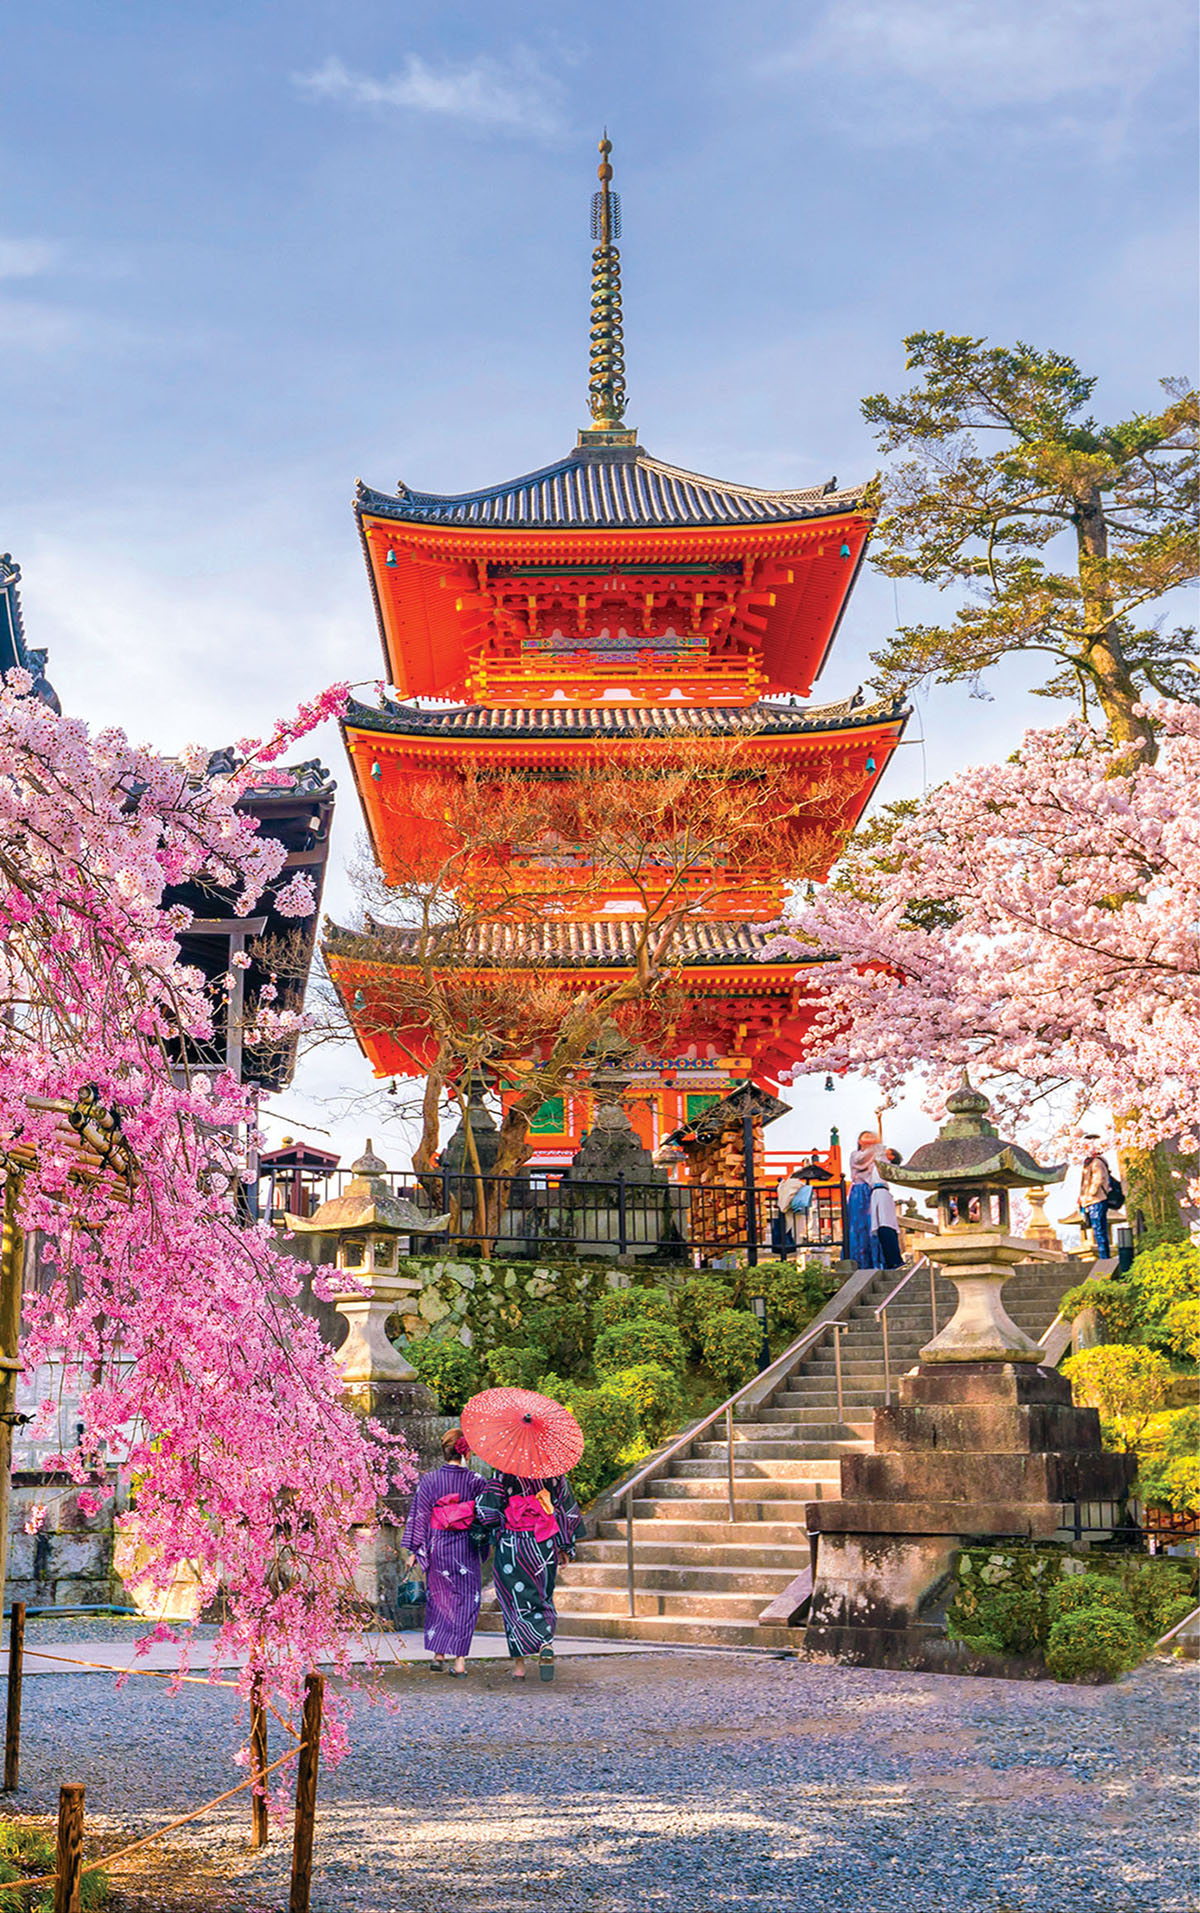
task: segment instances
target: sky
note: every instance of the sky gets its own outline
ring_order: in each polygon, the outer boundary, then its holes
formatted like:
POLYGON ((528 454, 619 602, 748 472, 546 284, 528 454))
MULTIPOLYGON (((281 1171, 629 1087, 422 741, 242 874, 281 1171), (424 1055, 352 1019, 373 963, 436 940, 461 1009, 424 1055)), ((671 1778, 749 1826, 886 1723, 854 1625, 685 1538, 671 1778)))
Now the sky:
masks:
MULTIPOLYGON (((379 643, 350 507, 354 480, 453 491, 513 476, 561 456, 586 420, 589 210, 599 134, 607 125, 622 197, 628 416, 652 453, 694 470, 771 487, 867 477, 878 461, 859 400, 904 386, 903 336, 930 327, 1066 351, 1098 379, 1096 413, 1111 419, 1154 408, 1161 376, 1196 373, 1194 24, 1191 0, 807 0, 482 3, 207 0, 8 0, 0 13, 0 349, 4 361, 0 544, 21 562, 28 639, 51 650, 50 673, 67 709, 166 749, 245 736, 334 679, 375 680, 379 643)), ((984 701, 957 687, 923 694, 882 795, 908 795, 968 764, 999 756, 1055 713, 1010 666, 984 701)), ((365 1062, 323 1053, 278 1100, 274 1132, 327 1129, 352 1152, 363 1124, 347 1102, 371 1084, 365 1062)), ((843 696, 910 600, 865 572, 816 697, 843 696)), ((831 1094, 801 1089, 784 1146, 856 1130, 870 1114, 871 1091, 850 1081, 831 1094)), ((329 909, 350 908, 343 868, 360 823, 334 728, 316 740, 341 787, 329 909)), ((892 1119, 902 1149, 928 1134, 928 1120, 908 1105, 892 1119)), ((404 1161, 401 1124, 375 1138, 404 1161)))

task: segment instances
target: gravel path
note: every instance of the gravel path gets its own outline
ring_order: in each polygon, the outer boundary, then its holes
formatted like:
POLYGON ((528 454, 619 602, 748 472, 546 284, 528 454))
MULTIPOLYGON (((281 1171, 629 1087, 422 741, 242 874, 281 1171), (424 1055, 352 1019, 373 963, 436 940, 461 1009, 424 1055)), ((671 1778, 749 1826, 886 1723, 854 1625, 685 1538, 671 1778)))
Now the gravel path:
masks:
MULTIPOLYGON (((454 1684, 413 1668, 386 1676, 382 1701, 355 1700, 352 1755, 321 1778, 313 1913, 786 1913, 805 1905, 836 1913, 1184 1913, 1194 1907, 1195 1666, 1161 1659, 1113 1687, 1088 1688, 870 1672, 742 1655, 652 1655, 622 1660, 573 1660, 552 1684, 515 1688, 503 1666, 482 1666, 454 1684)), ((26 1683, 20 1811, 50 1812, 63 1778, 87 1783, 89 1826, 118 1832, 145 1830, 230 1785, 231 1693, 194 1686, 171 1698, 164 1683, 137 1679, 117 1693, 108 1676, 65 1676, 26 1683)), ((274 1833, 266 1856, 248 1852, 244 1797, 176 1839, 227 1883, 218 1904, 275 1913, 285 1905, 289 1832, 274 1833)), ((149 1904, 174 1909, 169 1867, 149 1904)), ((272 1755, 285 1743, 273 1727, 272 1755)))

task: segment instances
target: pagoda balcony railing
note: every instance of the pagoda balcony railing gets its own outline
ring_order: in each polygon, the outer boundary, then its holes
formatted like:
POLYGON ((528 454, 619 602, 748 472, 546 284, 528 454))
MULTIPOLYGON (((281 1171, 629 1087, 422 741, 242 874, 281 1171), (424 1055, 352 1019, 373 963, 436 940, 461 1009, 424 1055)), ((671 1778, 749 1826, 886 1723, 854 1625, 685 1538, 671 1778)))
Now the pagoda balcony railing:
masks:
MULTIPOLYGON (((384 1177, 395 1194, 407 1196, 427 1216, 450 1214, 450 1226, 441 1233, 412 1238, 413 1252, 440 1252, 477 1243, 485 1228, 476 1213, 482 1189, 488 1218, 486 1231, 493 1256, 544 1260, 555 1255, 588 1254, 661 1263, 719 1264, 727 1258, 754 1263, 808 1251, 817 1259, 834 1260, 843 1254, 845 1238, 845 1187, 839 1180, 814 1185, 812 1207, 803 1219, 790 1218, 786 1234, 778 1208, 775 1183, 695 1184, 641 1180, 620 1174, 607 1181, 578 1180, 561 1170, 527 1168, 511 1178, 436 1170, 419 1176, 392 1171, 384 1177)), ((337 1171, 303 1194, 301 1210, 310 1215, 320 1201, 343 1191, 349 1172, 337 1171)), ((281 1178, 277 1188, 268 1177, 262 1207, 281 1222, 294 1197, 290 1179, 281 1178)))

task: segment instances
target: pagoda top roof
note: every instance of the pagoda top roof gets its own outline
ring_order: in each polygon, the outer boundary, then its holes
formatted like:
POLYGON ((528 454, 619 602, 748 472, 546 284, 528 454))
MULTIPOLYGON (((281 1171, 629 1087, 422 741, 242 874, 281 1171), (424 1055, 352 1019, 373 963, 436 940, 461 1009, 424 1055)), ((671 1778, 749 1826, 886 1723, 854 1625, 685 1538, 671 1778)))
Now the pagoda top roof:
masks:
POLYGON ((904 720, 909 713, 901 697, 868 703, 860 690, 842 701, 807 707, 779 701, 762 701, 744 706, 634 705, 616 701, 588 707, 563 704, 497 707, 461 705, 438 709, 388 699, 378 708, 351 701, 342 720, 345 727, 416 738, 596 737, 626 738, 755 735, 783 737, 867 727, 904 720))
POLYGON ((453 496, 419 491, 400 483, 394 496, 357 483, 356 512, 365 515, 423 524, 495 528, 692 527, 766 524, 837 515, 863 506, 866 486, 838 489, 835 479, 820 487, 769 489, 716 479, 663 463, 638 445, 604 446, 579 445, 557 462, 508 481, 453 496))
MULTIPOLYGON (((546 920, 482 923, 454 945, 454 967, 474 964, 481 968, 513 968, 528 964, 577 969, 625 967, 635 961, 641 923, 630 919, 615 918, 575 922, 546 920)), ((700 919, 680 926, 673 943, 671 961, 689 967, 755 963, 780 933, 769 925, 700 919)), ((383 924, 368 916, 365 929, 357 932, 326 920, 323 947, 328 956, 353 961, 402 965, 412 960, 420 934, 416 928, 383 924)), ((786 958, 791 969, 830 960, 819 952, 810 956, 786 958)))

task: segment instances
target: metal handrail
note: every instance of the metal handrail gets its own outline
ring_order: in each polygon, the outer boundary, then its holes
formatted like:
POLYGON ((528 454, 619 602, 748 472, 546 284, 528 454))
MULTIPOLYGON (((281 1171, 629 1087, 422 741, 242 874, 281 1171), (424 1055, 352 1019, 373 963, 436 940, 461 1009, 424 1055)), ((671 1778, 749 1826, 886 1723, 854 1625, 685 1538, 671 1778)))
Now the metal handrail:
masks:
POLYGON ((891 1405, 890 1356, 887 1309, 923 1265, 929 1268, 933 1336, 938 1333, 938 1322, 935 1286, 936 1282, 936 1271, 928 1256, 923 1253, 879 1306, 874 1311, 876 1319, 882 1324, 885 1375, 885 1405, 891 1405))
POLYGON ((690 1445, 723 1416, 726 1424, 728 1518, 731 1524, 736 1520, 733 1445, 733 1410, 743 1397, 766 1384, 778 1374, 780 1379, 797 1360, 831 1331, 835 1331, 835 1361, 839 1418, 842 1414, 842 1389, 840 1347, 840 1331, 848 1325, 838 1317, 828 1318, 810 1326, 783 1353, 704 1418, 691 1426, 622 1487, 620 1494, 625 1503, 627 1591, 630 1617, 635 1616, 633 1501, 636 1491, 648 1480, 660 1474, 665 1464, 690 1445))

